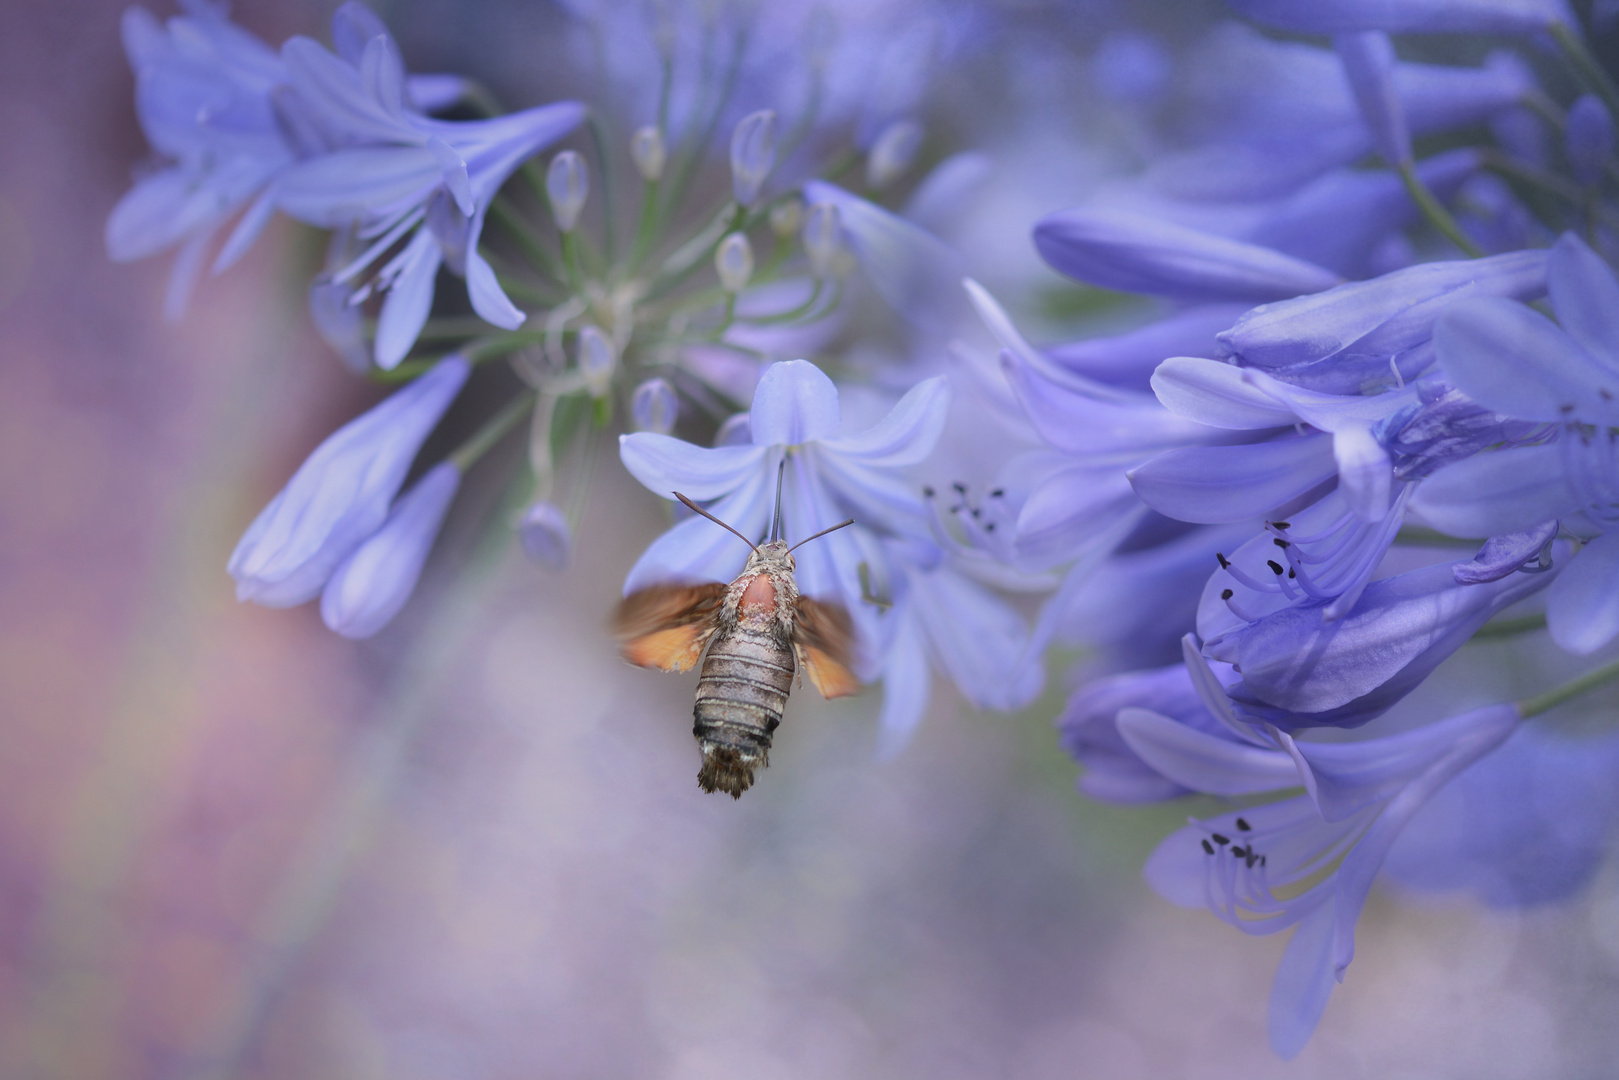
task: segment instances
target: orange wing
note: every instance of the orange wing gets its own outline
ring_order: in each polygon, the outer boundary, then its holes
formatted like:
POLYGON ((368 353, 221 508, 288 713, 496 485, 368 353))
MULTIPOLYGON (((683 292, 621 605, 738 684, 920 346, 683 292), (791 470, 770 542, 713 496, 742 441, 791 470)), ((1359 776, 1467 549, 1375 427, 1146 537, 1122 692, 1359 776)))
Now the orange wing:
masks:
POLYGON ((800 595, 797 604, 794 638, 794 649, 799 666, 823 697, 830 699, 855 694, 859 689, 859 681, 848 668, 853 636, 852 620, 846 610, 839 605, 820 602, 800 595))
POLYGON ((727 586, 716 582, 699 585, 661 584, 638 590, 621 601, 611 620, 612 633, 619 639, 622 657, 634 664, 674 672, 684 671, 694 667, 718 624, 718 616, 727 586))

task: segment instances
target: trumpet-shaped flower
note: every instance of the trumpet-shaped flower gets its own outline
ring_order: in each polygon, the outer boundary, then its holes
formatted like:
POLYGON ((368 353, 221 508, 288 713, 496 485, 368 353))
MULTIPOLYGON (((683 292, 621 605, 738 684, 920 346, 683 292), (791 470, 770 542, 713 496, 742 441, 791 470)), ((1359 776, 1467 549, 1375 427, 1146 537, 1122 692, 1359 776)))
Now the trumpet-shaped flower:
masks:
POLYGON ((1576 237, 1568 233, 1553 248, 1548 267, 1551 301, 1561 327, 1527 307, 1503 299, 1479 298, 1454 307, 1440 322, 1436 335, 1442 366, 1457 388, 1483 407, 1540 427, 1544 444, 1503 448, 1458 461, 1426 478, 1413 498, 1412 509, 1437 528, 1458 536, 1488 537, 1540 528, 1554 519, 1587 541, 1553 583, 1546 604, 1551 637, 1563 648, 1581 654, 1593 652, 1619 634, 1619 466, 1619 445, 1612 434, 1619 414, 1619 281, 1605 263, 1576 237))
POLYGON ((1294 1057, 1315 1029, 1335 982, 1341 981, 1354 955, 1354 929, 1374 879, 1402 830, 1447 783, 1504 742, 1518 726, 1520 713, 1514 704, 1488 706, 1396 735, 1358 742, 1329 744, 1298 742, 1276 731, 1249 733, 1223 697, 1213 676, 1188 649, 1188 664, 1205 704, 1218 716, 1224 729, 1211 732, 1142 708, 1122 708, 1116 721, 1124 742, 1162 777, 1189 790, 1225 795, 1254 794, 1304 785, 1306 794, 1191 822, 1164 840, 1149 858, 1143 871, 1150 885, 1168 900, 1186 907, 1205 907, 1247 934, 1265 935, 1297 926, 1275 977, 1269 1008, 1270 1044, 1282 1057, 1294 1057))
MULTIPOLYGON (((851 514, 864 530, 901 528, 913 534, 926 531, 921 497, 895 473, 926 458, 939 437, 950 398, 944 377, 929 378, 904 395, 884 419, 862 433, 843 434, 837 388, 825 374, 806 360, 771 364, 758 383, 749 416, 750 443, 706 448, 650 431, 620 436, 620 455, 628 471, 653 492, 672 501, 676 491, 709 504, 708 510, 747 537, 764 537, 770 523, 780 461, 787 461, 782 481, 783 528, 790 542, 801 540, 851 514)), ((730 535, 707 520, 693 518, 678 524, 653 543, 629 572, 625 592, 668 578, 728 580, 740 570, 747 554, 730 535)), ((859 564, 874 561, 863 530, 840 530, 800 550, 796 555, 800 587, 805 593, 840 599, 861 618, 859 564)))
POLYGON ((429 372, 331 435, 312 453, 287 484, 251 524, 230 557, 228 569, 237 582, 237 598, 279 608, 301 604, 320 593, 336 568, 388 520, 390 506, 420 447, 464 384, 471 369, 465 359, 455 355, 436 364, 429 372))
POLYGON ((470 303, 480 317, 507 330, 521 325, 525 316, 504 293, 491 266, 476 250, 489 204, 498 190, 523 161, 567 133, 584 118, 584 106, 574 102, 555 103, 488 120, 446 121, 424 116, 408 105, 404 68, 392 38, 377 24, 356 57, 342 57, 307 38, 291 38, 281 50, 292 88, 307 110, 310 128, 335 149, 303 160, 280 176, 275 186, 276 205, 293 217, 330 229, 352 224, 371 245, 333 278, 338 284, 354 278, 401 242, 405 245, 377 270, 370 290, 388 292, 379 318, 374 354, 379 367, 393 368, 413 345, 430 312, 437 270, 445 264, 466 278, 470 303))
POLYGON ((327 626, 344 637, 358 639, 373 636, 397 615, 412 594, 445 516, 460 484, 461 471, 453 462, 442 462, 423 476, 408 492, 395 501, 384 524, 337 567, 322 592, 321 613, 327 626))

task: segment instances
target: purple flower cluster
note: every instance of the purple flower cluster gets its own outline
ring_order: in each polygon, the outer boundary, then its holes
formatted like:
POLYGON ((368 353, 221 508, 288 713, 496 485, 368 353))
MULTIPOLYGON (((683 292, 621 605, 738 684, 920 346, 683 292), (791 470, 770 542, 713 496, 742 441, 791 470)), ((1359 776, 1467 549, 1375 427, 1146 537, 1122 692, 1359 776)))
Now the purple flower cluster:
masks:
MULTIPOLYGON (((1225 23, 1189 49, 1190 121, 1148 145, 1141 169, 1032 224, 1032 245, 1049 266, 1102 298, 1130 294, 1140 325, 1039 349, 1008 312, 1032 309, 933 233, 985 175, 977 153, 936 154, 921 123, 925 65, 908 35, 879 46, 858 36, 841 67, 811 20, 721 3, 697 31, 670 5, 649 29, 639 8, 585 5, 637 125, 618 139, 616 111, 564 100, 502 115, 472 82, 407 75, 395 43, 371 12, 350 2, 333 18, 333 49, 299 37, 272 51, 196 0, 165 26, 137 8, 124 21, 143 125, 163 164, 137 183, 108 220, 107 247, 120 260, 180 246, 170 302, 180 304, 217 231, 239 214, 214 269, 238 259, 275 211, 332 232, 328 268, 311 290, 311 312, 331 343, 375 379, 403 387, 325 441, 249 527, 228 564, 241 598, 281 607, 314 600, 338 634, 374 635, 405 606, 466 471, 509 432, 526 431, 527 462, 510 515, 524 551, 551 570, 567 565, 594 459, 606 451, 658 498, 684 493, 745 536, 763 537, 778 499, 789 541, 856 520, 798 555, 799 588, 851 612, 859 678, 882 686, 877 754, 898 753, 928 709, 937 673, 977 709, 1016 711, 1040 696, 1053 644, 1080 650, 1074 691, 1057 724, 1091 798, 1137 804, 1202 794, 1226 802, 1165 839, 1145 866, 1152 888, 1253 935, 1293 930, 1270 1000, 1270 1043, 1286 1058, 1301 1051, 1353 959, 1357 919, 1381 870, 1411 889, 1468 889, 1492 905, 1550 902, 1588 880, 1619 805, 1611 793, 1619 741, 1568 738, 1523 722, 1619 674, 1611 662, 1564 686, 1481 693, 1461 676, 1480 636, 1608 659, 1619 633, 1619 210, 1614 114, 1619 97, 1562 0, 1229 0, 1260 27, 1324 38, 1318 45, 1225 23), (505 403, 437 462, 418 455, 472 378, 505 403), (1413 62, 1402 35, 1488 35, 1496 48, 1472 65, 1413 62), (751 18, 805 37, 812 87, 791 89, 779 53, 748 51, 751 18), (1560 103, 1535 74, 1558 54, 1585 90, 1560 103), (884 93, 849 91, 877 54, 894 60, 884 93), (957 310, 973 315, 995 344, 981 356, 958 340, 957 310), (464 278, 471 317, 444 313, 439 276, 464 278), (937 162, 901 204, 892 192, 923 159, 937 162), (588 121, 591 142, 532 160, 588 121), (693 90, 679 73, 728 73, 693 90)), ((626 574, 625 592, 669 580, 730 580, 745 559, 733 536, 672 506, 675 519, 626 574)), ((1170 68, 1144 39, 1133 39, 1155 87, 1170 68)))

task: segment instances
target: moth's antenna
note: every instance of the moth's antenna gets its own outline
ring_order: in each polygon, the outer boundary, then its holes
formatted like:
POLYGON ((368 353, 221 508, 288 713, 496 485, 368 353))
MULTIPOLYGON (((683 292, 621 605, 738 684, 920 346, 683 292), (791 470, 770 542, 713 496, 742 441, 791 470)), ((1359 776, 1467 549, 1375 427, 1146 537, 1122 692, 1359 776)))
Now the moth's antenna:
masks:
POLYGON ((673 492, 676 497, 689 508, 695 512, 719 525, 739 538, 757 553, 758 549, 747 537, 706 510, 696 504, 690 499, 681 493, 673 492))
POLYGON ((851 518, 840 523, 823 530, 809 537, 788 549, 788 553, 815 539, 855 523, 855 519, 851 518))
POLYGON ((769 538, 770 542, 782 539, 782 525, 781 508, 784 474, 786 462, 785 455, 778 466, 778 479, 774 513, 769 538))

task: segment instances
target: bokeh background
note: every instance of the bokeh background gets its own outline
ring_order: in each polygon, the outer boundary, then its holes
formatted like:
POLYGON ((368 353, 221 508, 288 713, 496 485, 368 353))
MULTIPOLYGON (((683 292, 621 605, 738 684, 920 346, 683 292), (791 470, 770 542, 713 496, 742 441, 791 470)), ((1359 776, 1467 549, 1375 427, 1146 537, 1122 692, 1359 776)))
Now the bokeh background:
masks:
MULTIPOLYGON (((322 242, 280 222, 236 269, 204 284, 182 323, 161 320, 166 259, 112 266, 102 249, 102 223, 146 155, 118 36, 119 2, 10 3, 0 33, 0 761, 0 1080, 587 1078, 1360 1078, 1610 1077, 1619 1058, 1619 876, 1610 867, 1574 905, 1518 913, 1378 892, 1361 923, 1356 963, 1299 1060, 1279 1062, 1264 1044, 1264 1002, 1283 939, 1248 939, 1204 913, 1172 909, 1140 883, 1140 861, 1188 808, 1121 811, 1081 800, 1051 724, 1066 689, 1060 674, 1040 704, 1016 716, 977 715, 942 688, 913 746, 893 762, 875 762, 871 695, 834 705, 798 694, 763 782, 738 803, 698 792, 688 719, 692 681, 627 668, 601 629, 624 572, 667 519, 612 462, 598 471, 575 566, 556 576, 524 563, 512 544, 461 514, 400 623, 365 644, 330 635, 313 609, 238 607, 223 563, 244 526, 323 436, 380 395, 344 369, 311 331, 302 294, 322 242)), ((1129 162, 1146 97, 1102 71, 1117 31, 1186 38, 1222 16, 1215 4, 1003 4, 971 26, 988 37, 937 88, 959 141, 989 150, 1003 165, 987 208, 957 237, 1031 319, 1062 309, 1026 241, 1028 224, 1129 162)), ((380 4, 414 70, 475 70, 519 105, 566 85, 570 37, 543 4, 380 4)), ((266 40, 325 32, 331 2, 239 0, 236 17, 266 40)))

